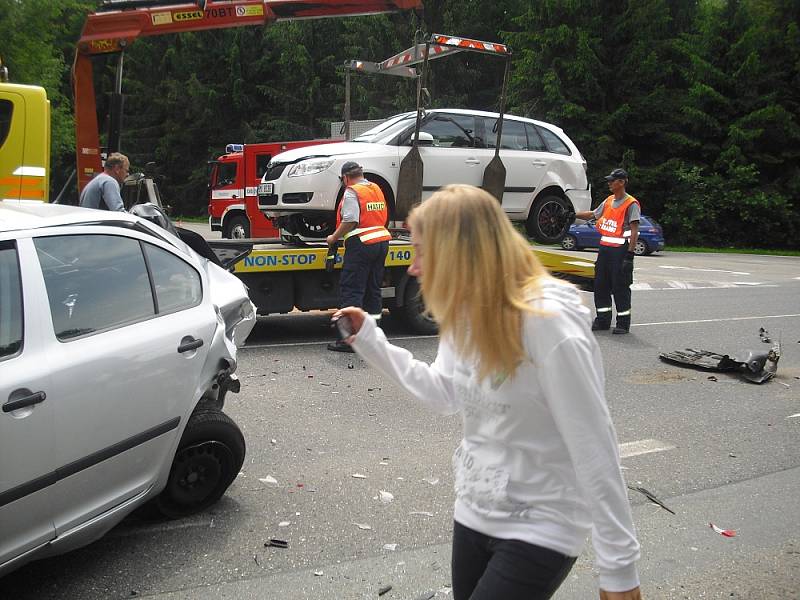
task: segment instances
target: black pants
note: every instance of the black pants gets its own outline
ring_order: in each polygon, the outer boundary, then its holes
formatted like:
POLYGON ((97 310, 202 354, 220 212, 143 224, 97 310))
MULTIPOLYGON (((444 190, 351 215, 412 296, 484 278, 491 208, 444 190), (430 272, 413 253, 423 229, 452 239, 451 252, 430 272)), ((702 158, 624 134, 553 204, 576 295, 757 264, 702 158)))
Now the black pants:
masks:
POLYGON ((452 558, 452 577, 454 600, 545 600, 551 598, 568 574, 577 559, 542 547, 517 540, 505 540, 484 535, 455 522, 454 526, 452 558))
POLYGON ((605 327, 610 326, 612 315, 612 294, 617 312, 617 326, 627 329, 630 325, 631 297, 630 284, 623 272, 622 264, 628 251, 628 244, 626 243, 619 247, 600 246, 597 260, 595 266, 594 300, 597 313, 596 322, 605 327))
POLYGON ((343 265, 340 278, 340 307, 354 306, 361 308, 369 314, 374 315, 380 315, 382 311, 381 285, 383 277, 385 260, 388 252, 389 242, 385 241, 373 244, 365 244, 356 236, 352 236, 345 241, 345 251, 343 265))

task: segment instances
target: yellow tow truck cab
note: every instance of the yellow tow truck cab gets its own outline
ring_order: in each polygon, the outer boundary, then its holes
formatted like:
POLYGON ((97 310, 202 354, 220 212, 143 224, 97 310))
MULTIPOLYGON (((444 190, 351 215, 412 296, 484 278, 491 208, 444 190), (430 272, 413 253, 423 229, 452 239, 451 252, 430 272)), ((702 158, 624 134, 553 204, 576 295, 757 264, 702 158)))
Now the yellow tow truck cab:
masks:
MULTIPOLYGON (((50 146, 50 105, 44 88, 37 86, 20 85, 7 83, 0 72, 0 200, 30 200, 49 201, 50 146)), ((0 65, 0 71, 4 72, 4 68, 0 65)))

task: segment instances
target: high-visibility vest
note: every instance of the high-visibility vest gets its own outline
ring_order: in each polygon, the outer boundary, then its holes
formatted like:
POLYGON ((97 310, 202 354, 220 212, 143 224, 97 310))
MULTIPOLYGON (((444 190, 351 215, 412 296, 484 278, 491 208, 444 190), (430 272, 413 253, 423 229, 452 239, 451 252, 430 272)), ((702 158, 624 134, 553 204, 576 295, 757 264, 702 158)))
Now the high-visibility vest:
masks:
MULTIPOLYGON (((344 236, 345 240, 352 236, 357 235, 364 244, 373 244, 391 239, 391 235, 385 226, 388 216, 386 202, 382 191, 377 184, 365 180, 349 187, 356 193, 358 199, 360 212, 358 227, 344 236)), ((337 214, 337 230, 342 221, 342 215, 343 201, 337 214)))
POLYGON ((631 235, 630 230, 624 230, 625 218, 627 211, 631 204, 635 203, 639 206, 639 202, 634 197, 627 195, 625 199, 618 207, 614 208, 613 203, 615 197, 611 194, 604 202, 603 210, 601 216, 597 221, 595 227, 601 233, 600 244, 606 246, 615 247, 619 247, 626 243, 631 235))

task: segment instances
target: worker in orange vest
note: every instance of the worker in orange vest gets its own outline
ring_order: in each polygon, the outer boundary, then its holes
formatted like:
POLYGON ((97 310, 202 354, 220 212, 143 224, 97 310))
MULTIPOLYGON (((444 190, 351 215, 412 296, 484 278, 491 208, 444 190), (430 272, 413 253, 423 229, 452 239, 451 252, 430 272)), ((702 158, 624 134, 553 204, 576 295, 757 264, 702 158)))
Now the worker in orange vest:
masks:
POLYGON ((582 219, 596 219, 595 226, 601 234, 598 258, 595 265, 594 296, 596 317, 592 325, 593 331, 610 329, 612 318, 612 294, 617 313, 613 334, 627 334, 630 328, 631 318, 631 292, 630 287, 633 282, 634 249, 638 239, 638 231, 641 212, 639 201, 627 193, 628 173, 619 167, 605 177, 611 194, 593 211, 583 211, 576 213, 576 217, 582 219))
MULTIPOLYGON (((388 208, 381 188, 376 184, 365 179, 362 166, 352 161, 347 161, 341 167, 341 179, 345 189, 337 215, 337 228, 326 240, 330 248, 343 239, 345 250, 340 279, 340 307, 354 306, 361 308, 376 319, 380 319, 382 311, 381 283, 391 235, 385 226, 388 218, 388 208)), ((352 347, 340 340, 327 344, 330 351, 353 352, 352 347)))

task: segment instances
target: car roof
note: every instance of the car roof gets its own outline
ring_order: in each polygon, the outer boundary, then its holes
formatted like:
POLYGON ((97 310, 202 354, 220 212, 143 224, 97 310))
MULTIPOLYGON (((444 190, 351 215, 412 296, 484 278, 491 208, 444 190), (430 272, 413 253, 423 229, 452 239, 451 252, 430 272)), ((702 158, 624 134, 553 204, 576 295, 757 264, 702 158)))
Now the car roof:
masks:
POLYGON ((32 200, 6 200, 0 201, 0 232, 16 231, 74 224, 87 223, 117 222, 122 221, 133 223, 137 222, 136 218, 128 213, 91 209, 74 206, 53 204, 32 200))
MULTIPOLYGON (((466 109, 456 109, 440 108, 427 110, 428 113, 437 113, 442 112, 454 114, 461 114, 474 116, 491 117, 498 118, 500 113, 487 111, 466 109)), ((558 126, 551 123, 525 117, 504 113, 503 118, 506 119, 531 123, 561 130, 558 126)))

